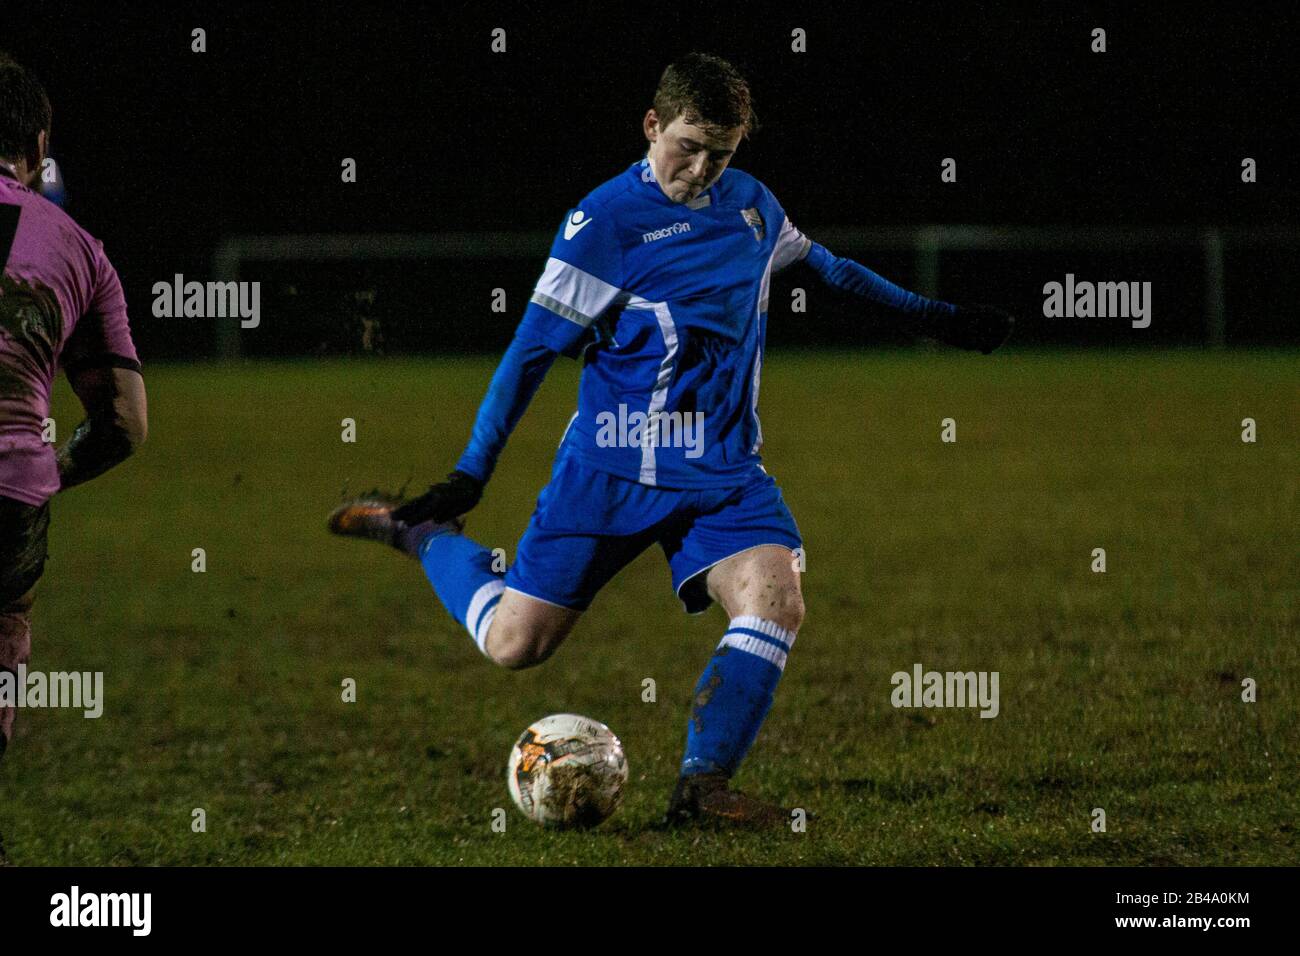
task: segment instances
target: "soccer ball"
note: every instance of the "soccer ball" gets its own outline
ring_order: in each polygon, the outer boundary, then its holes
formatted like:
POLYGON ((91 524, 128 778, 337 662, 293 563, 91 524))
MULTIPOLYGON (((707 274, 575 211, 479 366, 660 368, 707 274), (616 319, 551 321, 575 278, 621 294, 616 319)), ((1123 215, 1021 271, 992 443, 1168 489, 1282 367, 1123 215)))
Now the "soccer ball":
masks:
POLYGON ((611 815, 620 805, 628 775, 626 758, 620 741, 603 723, 581 716, 572 714, 555 714, 536 721, 525 730, 512 749, 508 764, 508 788, 516 806, 531 820, 546 827, 571 828, 595 826, 611 815))

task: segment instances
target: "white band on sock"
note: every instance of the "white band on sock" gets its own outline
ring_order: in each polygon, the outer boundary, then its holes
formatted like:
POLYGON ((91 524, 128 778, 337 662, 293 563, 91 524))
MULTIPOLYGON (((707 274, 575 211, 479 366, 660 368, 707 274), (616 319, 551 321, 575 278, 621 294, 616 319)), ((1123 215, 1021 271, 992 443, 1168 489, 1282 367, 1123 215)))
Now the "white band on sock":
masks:
POLYGON ((783 671, 789 651, 795 640, 795 633, 784 629, 774 622, 754 615, 743 615, 732 619, 719 647, 728 647, 758 656, 772 663, 783 671))
POLYGON ((502 594, 505 588, 504 579, 495 579, 484 584, 475 592, 466 615, 466 627, 480 651, 486 655, 485 641, 497 608, 497 602, 485 611, 487 605, 502 594))

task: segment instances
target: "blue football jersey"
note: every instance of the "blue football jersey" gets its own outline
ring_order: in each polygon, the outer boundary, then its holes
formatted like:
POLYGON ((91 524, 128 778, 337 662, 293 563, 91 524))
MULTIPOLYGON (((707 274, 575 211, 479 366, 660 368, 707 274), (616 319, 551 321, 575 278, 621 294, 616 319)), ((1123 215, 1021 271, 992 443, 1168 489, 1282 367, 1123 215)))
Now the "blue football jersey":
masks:
POLYGON ((519 334, 584 362, 577 410, 563 439, 564 453, 578 456, 587 466, 645 484, 673 488, 706 488, 740 484, 754 472, 762 442, 758 405, 771 275, 808 254, 811 242, 794 227, 771 192, 751 174, 729 167, 705 193, 683 205, 665 196, 646 157, 591 192, 564 218, 520 326, 519 334))

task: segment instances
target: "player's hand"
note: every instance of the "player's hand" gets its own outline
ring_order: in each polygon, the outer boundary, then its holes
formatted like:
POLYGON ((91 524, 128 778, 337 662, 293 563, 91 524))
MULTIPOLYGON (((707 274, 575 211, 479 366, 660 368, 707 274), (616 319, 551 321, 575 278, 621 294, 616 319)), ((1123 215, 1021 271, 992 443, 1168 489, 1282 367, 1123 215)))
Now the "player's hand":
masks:
POLYGON ((459 471, 452 471, 445 482, 433 485, 422 495, 402 505, 393 512, 393 517, 408 525, 413 525, 430 520, 439 522, 451 520, 473 509, 481 499, 484 486, 478 479, 459 471))
POLYGON ((987 355, 1004 343, 1010 335, 1014 325, 1014 317, 1001 309, 986 305, 957 306, 955 314, 941 317, 935 334, 941 341, 963 349, 975 350, 987 355))

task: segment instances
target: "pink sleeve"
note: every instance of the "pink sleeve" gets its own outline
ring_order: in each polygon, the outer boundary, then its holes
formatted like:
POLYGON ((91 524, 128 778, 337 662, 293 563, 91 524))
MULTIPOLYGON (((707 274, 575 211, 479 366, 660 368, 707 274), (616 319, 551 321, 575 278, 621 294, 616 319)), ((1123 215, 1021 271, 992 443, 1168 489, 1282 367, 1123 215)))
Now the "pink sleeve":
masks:
POLYGON ((118 275, 100 246, 96 243, 94 288, 87 311, 78 321, 64 348, 61 363, 65 370, 81 367, 110 366, 140 370, 138 356, 130 334, 125 299, 118 275))

